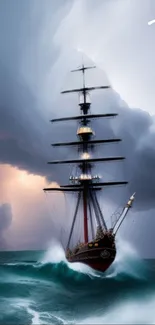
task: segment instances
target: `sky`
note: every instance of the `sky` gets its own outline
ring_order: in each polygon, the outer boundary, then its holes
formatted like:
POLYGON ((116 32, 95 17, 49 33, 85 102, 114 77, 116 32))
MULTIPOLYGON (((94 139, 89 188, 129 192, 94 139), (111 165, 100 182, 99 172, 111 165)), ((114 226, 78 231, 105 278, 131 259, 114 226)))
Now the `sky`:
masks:
MULTIPOLYGON (((121 202, 125 202, 132 193, 136 191, 136 199, 134 207, 122 228, 122 232, 137 248, 143 256, 153 256, 152 244, 154 240, 155 214, 155 175, 154 171, 155 161, 155 94, 154 90, 155 78, 154 60, 155 54, 155 23, 149 26, 148 21, 155 19, 155 0, 99 0, 95 1, 91 0, 30 0, 25 1, 17 0, 0 0, 0 162, 0 249, 43 249, 55 235, 60 237, 60 229, 59 224, 66 224, 64 212, 66 202, 63 195, 55 195, 47 199, 41 190, 51 182, 61 183, 66 182, 71 168, 64 167, 60 170, 56 167, 47 165, 46 162, 53 159, 72 157, 76 153, 65 149, 54 152, 50 143, 65 140, 76 139, 76 123, 52 126, 48 121, 55 117, 78 114, 77 98, 73 96, 61 96, 60 91, 64 88, 80 85, 80 78, 76 75, 70 75, 69 71, 75 68, 81 64, 82 52, 86 63, 94 62, 97 66, 96 72, 88 73, 89 84, 111 84, 112 88, 108 93, 99 92, 92 95, 92 111, 101 113, 109 111, 116 111, 120 116, 112 121, 96 121, 94 125, 97 137, 108 136, 120 136, 123 140, 120 146, 111 146, 112 153, 125 155, 126 159, 120 174, 117 167, 113 166, 111 173, 109 166, 105 166, 105 177, 112 177, 119 176, 130 181, 128 188, 122 192, 118 189, 109 194, 107 190, 101 202, 105 208, 106 217, 121 202), (147 242, 143 241, 147 236, 147 242)), ((100 150, 99 155, 108 152, 108 148, 100 150)), ((103 167, 99 165, 98 169, 103 175, 103 167)))

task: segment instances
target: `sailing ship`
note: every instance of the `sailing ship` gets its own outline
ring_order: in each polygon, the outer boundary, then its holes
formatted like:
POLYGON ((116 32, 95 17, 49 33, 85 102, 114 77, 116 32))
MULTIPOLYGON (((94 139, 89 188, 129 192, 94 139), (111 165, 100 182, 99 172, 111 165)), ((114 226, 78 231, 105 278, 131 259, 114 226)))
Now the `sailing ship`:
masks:
POLYGON ((80 111, 80 115, 76 116, 53 119, 51 122, 59 122, 75 120, 79 122, 77 133, 78 141, 58 143, 53 144, 54 147, 63 146, 76 146, 80 152, 81 157, 77 159, 67 160, 56 160, 47 163, 50 164, 77 164, 78 174, 69 176, 70 184, 59 186, 61 187, 44 188, 44 192, 59 191, 66 193, 67 192, 73 192, 77 194, 77 200, 73 217, 66 250, 66 257, 69 262, 80 262, 85 264, 98 271, 105 272, 114 261, 116 256, 116 243, 115 241, 116 235, 121 225, 133 203, 135 195, 134 193, 118 215, 112 227, 108 228, 100 205, 98 199, 97 194, 105 187, 120 186, 127 185, 127 181, 100 182, 100 175, 93 175, 93 171, 94 163, 101 162, 117 161, 125 159, 126 157, 118 156, 95 158, 91 157, 92 148, 98 144, 108 144, 121 141, 122 140, 117 138, 109 139, 95 139, 95 135, 91 125, 91 120, 98 118, 111 118, 119 115, 115 113, 99 114, 91 114, 90 111, 91 105, 90 96, 90 92, 94 90, 101 89, 106 90, 112 87, 108 86, 110 85, 104 86, 87 87, 85 83, 85 71, 89 69, 95 68, 95 66, 85 66, 83 63, 80 68, 70 71, 73 72, 82 71, 83 83, 81 88, 67 90, 60 92, 64 94, 74 92, 79 94, 80 99, 79 103, 80 111), (82 234, 83 240, 73 247, 71 247, 71 240, 78 213, 80 207, 82 207, 83 229, 83 233, 82 234), (89 227, 91 230, 91 236, 89 233, 89 227))

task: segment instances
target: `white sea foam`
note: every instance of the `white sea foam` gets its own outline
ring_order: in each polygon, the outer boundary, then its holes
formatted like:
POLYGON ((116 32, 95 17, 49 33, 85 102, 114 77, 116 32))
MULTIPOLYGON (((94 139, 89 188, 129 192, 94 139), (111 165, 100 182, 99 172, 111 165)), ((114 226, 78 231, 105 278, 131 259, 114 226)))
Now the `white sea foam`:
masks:
POLYGON ((107 277, 115 277, 120 275, 121 274, 127 274, 133 277, 138 278, 144 278, 144 273, 143 271, 144 267, 144 263, 136 250, 136 248, 132 246, 132 244, 128 242, 119 237, 116 241, 117 251, 116 259, 115 260, 112 265, 112 266, 109 270, 107 277))
POLYGON ((33 325, 40 325, 44 324, 45 325, 50 324, 51 316, 49 313, 43 312, 39 312, 33 309, 32 310, 32 305, 36 305, 35 304, 34 302, 29 300, 30 301, 23 299, 14 299, 14 302, 10 303, 16 308, 22 309, 26 310, 27 313, 32 316, 31 323, 33 325))
MULTIPOLYGON (((40 314, 36 311, 33 310, 29 307, 27 307, 27 311, 31 316, 32 314, 32 324, 37 325, 43 324, 42 321, 40 319, 40 314)), ((43 322, 45 323, 44 324, 49 324, 47 323, 43 322)))
POLYGON ((32 325, 42 325, 55 324, 55 320, 56 322, 56 324, 60 324, 61 325, 66 324, 66 325, 70 324, 74 324, 74 322, 72 320, 71 322, 64 319, 61 316, 52 314, 53 313, 45 312, 38 312, 29 307, 27 307, 27 311, 31 316, 32 314, 32 325))
POLYGON ((155 324, 155 317, 154 310, 155 302, 155 298, 154 296, 150 298, 146 297, 143 301, 138 299, 130 301, 126 301, 121 304, 111 308, 106 312, 97 316, 87 318, 78 323, 81 324, 155 324))
POLYGON ((11 304, 13 306, 16 308, 22 309, 26 310, 27 313, 31 315, 32 315, 32 324, 37 324, 39 325, 43 323, 41 322, 40 319, 39 313, 31 308, 30 307, 31 303, 32 305, 32 301, 29 301, 24 299, 20 299, 20 300, 16 298, 15 298, 11 304))
POLYGON ((42 261, 40 261, 44 264, 49 263, 56 263, 65 262, 69 268, 75 271, 86 274, 93 277, 93 276, 97 277, 99 276, 93 269, 86 265, 78 262, 74 263, 69 263, 66 258, 65 256, 65 252, 61 244, 58 242, 54 240, 50 245, 49 248, 42 259, 42 261))
POLYGON ((49 247, 42 259, 41 262, 42 263, 44 264, 49 263, 54 263, 67 262, 65 255, 65 252, 62 246, 59 241, 53 240, 49 245, 49 247))
POLYGON ((142 298, 138 298, 135 300, 131 300, 131 299, 123 301, 122 303, 115 306, 113 306, 106 311, 102 313, 102 311, 96 312, 96 316, 92 316, 76 321, 76 319, 70 320, 65 319, 60 315, 58 315, 46 312, 39 312, 33 309, 32 308, 30 303, 23 300, 19 301, 15 303, 16 308, 23 308, 32 316, 31 323, 33 325, 42 325, 42 324, 46 325, 57 322, 60 324, 90 324, 148 324, 152 325, 155 324, 154 305, 155 307, 155 295, 151 296, 146 296, 142 298))
MULTIPOLYGON (((126 301, 115 307, 114 306, 102 314, 101 310, 98 315, 91 317, 86 318, 80 321, 78 319, 78 324, 135 324, 148 324, 152 325, 155 324, 154 306, 155 306, 155 296, 147 298, 146 296, 145 300, 137 300, 132 301, 130 300, 126 301)), ((38 325, 45 324, 50 324, 52 321, 54 324, 54 319, 61 324, 77 324, 76 320, 71 320, 73 321, 63 319, 63 317, 56 315, 44 315, 48 313, 39 313, 35 311, 28 307, 27 310, 32 316, 32 325, 40 324, 38 325)))

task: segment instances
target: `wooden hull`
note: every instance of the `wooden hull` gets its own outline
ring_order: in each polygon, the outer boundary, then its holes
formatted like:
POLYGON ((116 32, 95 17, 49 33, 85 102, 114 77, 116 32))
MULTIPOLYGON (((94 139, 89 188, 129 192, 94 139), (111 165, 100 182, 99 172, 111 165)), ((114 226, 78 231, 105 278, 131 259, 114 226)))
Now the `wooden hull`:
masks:
POLYGON ((80 262, 85 264, 89 266, 95 270, 102 272, 105 272, 110 266, 114 261, 116 256, 116 249, 114 241, 109 243, 109 245, 104 245, 107 244, 104 239, 102 239, 97 242, 98 246, 98 247, 95 246, 96 242, 94 245, 91 244, 93 243, 89 243, 84 247, 82 248, 77 252, 70 256, 66 256, 67 260, 72 263, 76 262, 80 262), (91 246, 90 246, 88 245, 93 245, 91 246))

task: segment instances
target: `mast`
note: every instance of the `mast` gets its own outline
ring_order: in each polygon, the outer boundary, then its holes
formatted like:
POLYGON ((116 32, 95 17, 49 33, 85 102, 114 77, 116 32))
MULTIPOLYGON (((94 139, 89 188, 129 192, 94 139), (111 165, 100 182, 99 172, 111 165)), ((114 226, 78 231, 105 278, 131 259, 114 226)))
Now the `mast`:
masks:
POLYGON ((84 240, 86 244, 88 241, 88 229, 87 214, 87 187, 88 186, 84 185, 83 192, 83 204, 84 220, 84 240))
MULTIPOLYGON (((58 188, 45 188, 44 191, 59 191, 78 192, 82 194, 83 208, 83 222, 84 228, 83 235, 85 244, 89 241, 88 226, 88 216, 91 222, 91 226, 93 229, 92 218, 92 208, 93 208, 98 226, 107 231, 107 226, 96 196, 96 192, 97 192, 108 186, 114 186, 125 185, 129 182, 124 181, 100 182, 100 176, 91 174, 95 162, 99 163, 104 162, 124 160, 126 158, 121 156, 103 157, 95 158, 91 157, 91 149, 97 144, 107 144, 119 142, 122 140, 117 138, 107 139, 94 139, 95 134, 90 124, 93 119, 100 118, 110 118, 115 117, 119 114, 114 113, 104 114, 91 114, 89 113, 91 105, 89 94, 92 90, 102 89, 106 90, 111 88, 109 85, 93 87, 86 87, 85 74, 85 70, 95 68, 95 66, 84 66, 84 64, 79 68, 70 72, 82 72, 83 82, 82 88, 71 89, 62 91, 61 94, 72 93, 79 93, 80 98, 79 103, 81 114, 77 116, 65 117, 53 119, 51 122, 61 122, 75 120, 79 121, 79 125, 77 132, 78 141, 54 143, 52 146, 77 146, 80 150, 81 155, 79 159, 63 160, 56 160, 48 162, 48 164, 78 164, 78 176, 70 176, 70 184, 62 185, 58 188)), ((70 232, 69 241, 67 247, 69 246, 79 206, 79 201, 77 201, 76 210, 73 220, 70 232)))

